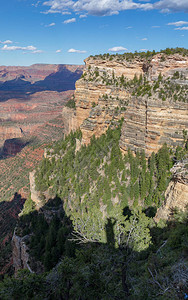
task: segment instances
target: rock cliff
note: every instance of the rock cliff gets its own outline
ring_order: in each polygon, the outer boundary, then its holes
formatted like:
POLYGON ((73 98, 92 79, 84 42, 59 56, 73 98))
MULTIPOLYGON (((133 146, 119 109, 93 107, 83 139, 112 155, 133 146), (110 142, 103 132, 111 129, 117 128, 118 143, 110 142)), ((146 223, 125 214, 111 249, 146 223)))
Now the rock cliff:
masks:
POLYGON ((22 238, 17 235, 16 236, 15 230, 13 235, 12 242, 12 247, 13 265, 15 273, 16 274, 18 270, 22 269, 26 269, 33 273, 29 265, 29 259, 28 248, 26 245, 27 236, 25 236, 22 238))
POLYGON ((124 112, 128 103, 128 95, 127 91, 113 86, 106 86, 101 84, 93 83, 89 83, 82 79, 77 82, 76 87, 75 95, 76 103, 76 122, 77 128, 80 127, 82 132, 82 143, 88 144, 93 134, 98 137, 106 131, 111 122, 120 119, 124 116, 124 112))
POLYGON ((120 56, 115 56, 112 58, 90 57, 85 60, 86 66, 85 71, 81 79, 76 82, 75 98, 76 106, 76 112, 71 116, 67 122, 67 132, 80 127, 83 134, 82 143, 88 144, 93 133, 98 137, 107 130, 109 124, 123 117, 124 121, 120 143, 120 147, 124 152, 129 148, 134 151, 144 149, 148 157, 153 151, 156 153, 165 142, 171 146, 183 145, 184 139, 183 132, 188 129, 188 97, 187 93, 188 73, 188 57, 179 54, 169 55, 161 53, 155 55, 149 60, 139 57, 129 60, 120 56), (153 93, 148 93, 144 92, 135 94, 134 90, 135 80, 134 82, 135 75, 147 78, 147 84, 145 80, 143 86, 149 87, 153 93), (163 82, 158 79, 161 75, 163 82))
POLYGON ((31 200, 35 203, 36 207, 36 209, 39 209, 42 205, 41 197, 40 192, 37 191, 35 187, 35 169, 34 171, 29 173, 30 188, 31 196, 31 200))
POLYGON ((159 99, 151 99, 144 97, 140 98, 132 97, 131 101, 129 101, 129 104, 125 113, 125 120, 122 129, 122 133, 121 137, 120 144, 121 149, 125 151, 129 148, 134 151, 141 149, 144 149, 147 155, 149 155, 153 152, 157 152, 162 146, 166 142, 168 145, 173 146, 182 145, 184 141, 183 131, 188 129, 188 103, 181 102, 163 101, 159 99))
POLYGON ((179 54, 167 55, 163 53, 160 53, 155 55, 150 59, 143 58, 138 56, 131 58, 124 56, 111 56, 103 58, 99 56, 90 57, 85 60, 86 67, 105 69, 109 71, 114 71, 115 75, 118 76, 124 75, 126 77, 133 80, 135 73, 138 77, 141 73, 143 75, 146 74, 152 80, 156 79, 160 73, 165 77, 172 76, 177 71, 181 73, 188 79, 188 72, 187 68, 188 64, 188 56, 183 56, 179 54))
POLYGON ((179 210, 184 211, 187 207, 188 209, 188 159, 183 159, 185 160, 181 161, 174 165, 175 166, 171 169, 172 175, 172 179, 170 182, 165 194, 165 201, 162 206, 158 209, 155 219, 155 221, 159 221, 161 219, 170 219, 173 213, 174 209, 178 208, 179 210))

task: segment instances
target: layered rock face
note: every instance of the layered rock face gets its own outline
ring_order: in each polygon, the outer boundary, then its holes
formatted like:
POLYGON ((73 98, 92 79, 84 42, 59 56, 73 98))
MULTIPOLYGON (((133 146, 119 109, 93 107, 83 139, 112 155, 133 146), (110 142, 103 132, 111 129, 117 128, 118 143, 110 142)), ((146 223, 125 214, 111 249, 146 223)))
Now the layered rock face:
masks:
POLYGON ((87 144, 90 142, 90 138, 94 135, 98 137, 106 131, 108 127, 112 120, 116 120, 121 119, 124 115, 124 111, 126 108, 128 101, 128 94, 125 90, 118 88, 99 84, 95 84, 89 83, 83 80, 79 80, 76 85, 75 97, 76 101, 76 126, 81 128, 82 134, 82 143, 87 144))
POLYGON ((133 97, 129 104, 129 105, 125 114, 125 120, 122 129, 122 133, 120 142, 120 146, 123 151, 125 151, 129 148, 134 151, 141 149, 144 149, 148 156, 153 152, 157 152, 165 142, 169 145, 173 146, 182 145, 184 141, 184 137, 183 134, 184 130, 188 129, 188 103, 165 101, 153 99, 141 98, 137 98, 133 97))
POLYGON ((157 79, 160 73, 164 76, 166 77, 171 76, 175 73, 173 72, 178 72, 183 75, 184 79, 188 79, 188 57, 177 54, 171 55, 158 54, 154 56, 149 65, 149 75, 151 79, 157 79))
POLYGON ((188 206, 188 159, 186 159, 182 161, 174 165, 174 166, 171 170, 173 176, 171 182, 170 182, 165 194, 165 200, 163 204, 158 210, 155 219, 157 222, 161 219, 170 219, 170 218, 173 213, 174 209, 178 208, 179 210, 184 211, 188 206))
POLYGON ((96 57, 90 57, 85 60, 86 66, 86 72, 88 75, 77 81, 75 93, 76 109, 74 116, 67 123, 71 124, 69 130, 80 127, 83 135, 82 143, 88 144, 92 135, 99 136, 106 131, 111 121, 124 117, 124 121, 120 143, 120 147, 124 152, 129 148, 134 151, 138 150, 145 149, 147 157, 153 152, 157 152, 165 142, 169 145, 174 146, 180 145, 184 142, 183 131, 188 129, 188 105, 187 100, 184 102, 175 101, 171 99, 162 100, 157 97, 139 96, 132 96, 130 92, 127 88, 120 87, 118 84, 110 84, 112 78, 117 78, 123 75, 128 79, 133 79, 135 75, 139 76, 141 74, 147 77, 151 84, 160 74, 167 78, 171 78, 173 84, 178 84, 183 85, 187 83, 188 73, 188 57, 177 54, 172 55, 160 54, 156 54, 149 62, 141 58, 136 58, 131 61, 114 59, 115 60, 105 59, 106 60, 96 57), (173 75, 178 72, 182 77, 177 82, 173 81, 173 75))
POLYGON ((66 107, 67 106, 64 106, 62 112, 62 117, 64 121, 64 130, 63 130, 65 135, 68 135, 72 129, 73 132, 74 131, 78 128, 77 123, 76 113, 74 109, 66 107))
POLYGON ((105 69, 108 71, 114 71, 115 75, 118 76, 124 75, 126 77, 130 79, 134 78, 135 74, 138 76, 142 74, 143 75, 147 73, 151 80, 156 79, 161 72, 162 76, 168 77, 173 75, 175 71, 178 71, 188 79, 188 57, 180 55, 181 54, 168 55, 161 53, 154 56, 151 61, 147 61, 143 58, 139 57, 132 59, 121 58, 123 59, 116 58, 112 60, 108 59, 103 59, 96 57, 90 57, 85 60, 86 66, 87 67, 91 66, 92 68, 97 67, 100 69, 105 69))
POLYGON ((136 73, 139 77, 139 75, 144 73, 143 67, 144 61, 144 60, 139 58, 132 61, 123 60, 121 61, 109 61, 90 57, 85 60, 86 66, 86 67, 91 66, 93 69, 93 67, 97 67, 100 69, 104 69, 109 72, 112 71, 114 71, 115 75, 118 76, 124 75, 126 77, 130 79, 134 79, 133 78, 136 73))

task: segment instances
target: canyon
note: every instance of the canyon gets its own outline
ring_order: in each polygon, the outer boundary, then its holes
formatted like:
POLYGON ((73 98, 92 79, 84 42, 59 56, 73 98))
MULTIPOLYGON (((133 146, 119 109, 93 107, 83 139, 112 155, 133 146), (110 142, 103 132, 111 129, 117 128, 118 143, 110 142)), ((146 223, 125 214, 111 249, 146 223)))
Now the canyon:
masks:
MULTIPOLYGON (((45 65, 41 64, 28 67, 0 67, 0 167, 1 171, 0 176, 0 198, 1 202, 0 225, 0 233, 1 237, 0 248, 0 275, 10 271, 12 267, 12 261, 10 249, 10 242, 12 238, 12 231, 17 222, 18 216, 23 207, 25 201, 29 196, 30 191, 29 186, 29 172, 33 170, 39 163, 43 157, 44 149, 46 145, 63 137, 64 127, 63 120, 61 116, 62 108, 73 95, 76 81, 82 75, 83 66, 65 65, 45 65)), ((18 247, 18 251, 20 243, 17 243, 18 247)))
POLYGON ((17 153, 18 148, 14 150, 14 138, 23 138, 34 135, 38 128, 50 120, 56 118, 61 113, 62 107, 67 100, 73 95, 73 91, 75 87, 75 83, 80 77, 83 70, 83 66, 67 65, 53 65, 38 64, 27 67, 9 67, 1 66, 0 69, 0 144, 1 154, 5 155, 10 154, 12 155, 17 153), (5 146, 5 148, 3 148, 5 140, 10 140, 5 146), (9 144, 10 150, 6 150, 9 144))
MULTIPOLYGON (((171 148, 185 145, 187 137, 188 123, 188 99, 187 95, 188 73, 188 58, 178 54, 169 55, 161 54, 156 54, 149 60, 137 57, 129 61, 118 57, 106 59, 97 56, 85 59, 85 66, 65 66, 35 65, 21 69, 15 67, 1 68, 0 79, 0 107, 1 111, 0 130, 0 144, 2 148, 1 157, 9 157, 14 173, 18 160, 28 164, 26 170, 22 168, 16 169, 16 173, 23 173, 27 180, 18 183, 16 188, 20 195, 21 199, 26 199, 31 191, 31 197, 39 211, 42 205, 39 193, 35 188, 35 169, 46 151, 45 146, 79 128, 82 133, 82 140, 77 142, 75 151, 79 151, 81 145, 89 145, 92 136, 100 137, 110 127, 116 126, 119 120, 123 120, 119 145, 122 153, 126 153, 130 148, 133 152, 145 150, 146 158, 159 150, 165 142, 171 148), (169 85, 183 87, 185 91, 182 101, 168 97, 164 98, 157 97, 163 87, 169 85), (151 86, 152 94, 134 95, 132 86, 141 75, 144 86, 146 80, 151 86), (63 105, 72 97, 75 102, 75 108, 70 108, 63 105), (30 142, 35 136, 40 142, 37 147, 30 142), (157 93, 154 93, 154 83, 158 81, 157 93), (67 75, 60 80, 64 70, 67 75), (71 77, 72 84, 65 84, 71 77), (125 81, 127 88, 120 83, 125 81), (30 171, 30 188, 28 175, 30 171), (175 77, 178 71, 178 78, 175 77)), ((156 222, 162 218, 169 219, 172 210, 177 206, 184 210, 187 204, 187 180, 182 179, 174 174, 166 192, 164 205, 157 211, 156 222)), ((25 244, 15 233, 13 240, 15 270, 24 267, 28 268, 28 257, 25 244), (18 257, 23 257, 19 262, 18 257)), ((1 187, 1 193, 2 199, 13 199, 16 184, 9 184, 6 189, 10 194, 5 194, 5 188, 1 187)), ((3 171, 2 176, 6 173, 6 160, 1 160, 0 165, 3 171)), ((182 167, 187 173, 187 161, 182 167)), ((12 170, 7 175, 11 176, 12 170)), ((11 236, 7 230, 7 236, 11 236)))

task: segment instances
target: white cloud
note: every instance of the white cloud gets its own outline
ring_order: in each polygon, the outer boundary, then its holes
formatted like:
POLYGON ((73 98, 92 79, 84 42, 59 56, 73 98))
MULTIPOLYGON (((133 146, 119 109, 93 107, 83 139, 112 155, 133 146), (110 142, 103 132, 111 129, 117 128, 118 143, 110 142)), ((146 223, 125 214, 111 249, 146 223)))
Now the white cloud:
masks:
POLYGON ((56 25, 55 23, 51 23, 47 25, 44 26, 47 27, 52 27, 56 25))
POLYGON ((161 27, 157 25, 153 25, 155 26, 152 26, 152 28, 159 28, 161 27))
POLYGON ((72 48, 68 50, 68 53, 86 53, 86 51, 84 50, 80 50, 72 49, 72 48))
POLYGON ((31 45, 29 46, 24 47, 18 46, 11 46, 5 45, 1 48, 0 49, 0 50, 7 51, 15 51, 20 50, 29 51, 33 53, 41 53, 44 51, 40 50, 39 50, 35 47, 31 45))
POLYGON ((87 15, 86 14, 82 14, 78 17, 81 18, 87 18, 87 15))
POLYGON ((109 49, 107 50, 111 52, 116 52, 127 51, 127 48, 125 48, 121 46, 117 46, 109 49))
POLYGON ((56 50, 56 53, 61 53, 62 51, 63 50, 60 49, 56 50))
POLYGON ((178 27, 180 28, 176 28, 173 30, 188 30, 188 27, 178 27))
POLYGON ((10 40, 6 40, 4 41, 3 42, 1 41, 0 40, 0 44, 10 44, 14 43, 10 40))
POLYGON ((72 19, 68 19, 63 22, 65 24, 73 23, 76 22, 76 18, 70 18, 72 19))
POLYGON ((152 5, 154 9, 159 9, 163 12, 177 12, 179 11, 188 12, 188 1, 186 0, 161 0, 159 1, 158 1, 152 5))
POLYGON ((128 26, 124 29, 132 29, 133 27, 132 26, 128 26))
POLYGON ((149 40, 146 38, 147 37, 140 39, 143 41, 149 40))
POLYGON ((86 12, 92 15, 100 16, 118 14, 119 12, 120 11, 130 9, 134 9, 139 8, 140 5, 148 5, 146 4, 141 4, 132 2, 132 0, 99 0, 101 1, 95 0, 75 0, 77 1, 69 0, 50 0, 43 3, 46 6, 50 6, 50 8, 51 12, 56 11, 60 12, 64 12, 66 9, 71 10, 75 12, 86 12))
POLYGON ((45 51, 39 50, 36 50, 32 51, 32 53, 43 53, 45 51))
POLYGON ((178 26, 176 27, 188 24, 188 22, 186 21, 179 21, 170 23, 166 24, 169 25, 178 26))
MULTIPOLYGON (((181 11, 188 12, 188 0, 159 0, 154 3, 142 3, 134 2, 134 0, 77 0, 50 0, 43 2, 43 6, 48 6, 51 8, 45 13, 66 13, 67 11, 82 12, 90 14, 90 15, 103 16, 118 14, 121 11, 133 9, 139 9, 146 10, 157 9, 163 12, 168 12, 172 11, 174 12, 181 11)), ((140 0, 140 2, 149 2, 149 0, 143 1, 140 0)))

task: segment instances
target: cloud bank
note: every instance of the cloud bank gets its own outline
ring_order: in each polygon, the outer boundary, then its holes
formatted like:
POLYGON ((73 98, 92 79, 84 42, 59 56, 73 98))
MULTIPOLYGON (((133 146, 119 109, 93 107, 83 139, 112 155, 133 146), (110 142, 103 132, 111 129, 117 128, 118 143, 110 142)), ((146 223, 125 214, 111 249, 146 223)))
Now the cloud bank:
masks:
POLYGON ((45 13, 60 13, 64 14, 68 12, 73 11, 79 13, 86 13, 91 15, 100 16, 104 16, 118 14, 120 11, 137 9, 144 10, 150 10, 155 9, 159 10, 163 12, 188 12, 188 0, 157 0, 153 3, 142 3, 134 2, 134 0, 76 0, 50 0, 43 2, 43 6, 48 6, 51 8, 45 13))

